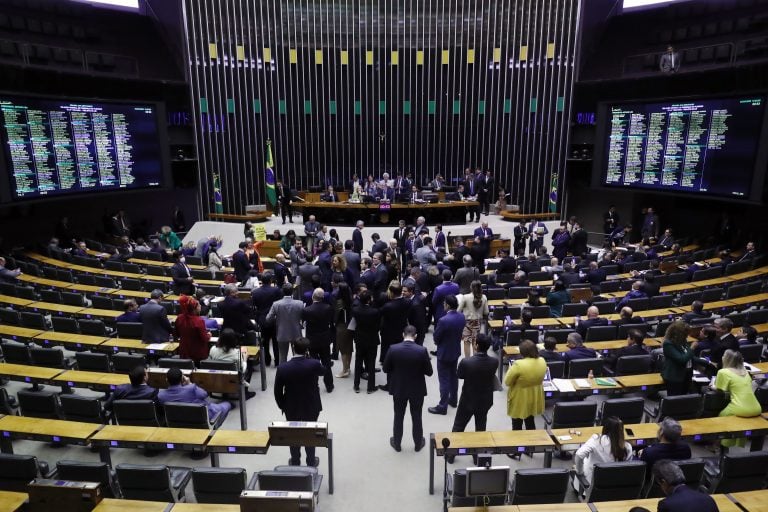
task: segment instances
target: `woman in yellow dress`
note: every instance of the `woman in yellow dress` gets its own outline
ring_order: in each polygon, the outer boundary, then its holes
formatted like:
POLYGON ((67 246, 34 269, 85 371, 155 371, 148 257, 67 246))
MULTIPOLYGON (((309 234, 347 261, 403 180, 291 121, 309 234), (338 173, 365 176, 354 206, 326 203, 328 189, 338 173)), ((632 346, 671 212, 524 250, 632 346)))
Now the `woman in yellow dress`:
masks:
POLYGON ((504 384, 508 387, 507 400, 508 415, 512 418, 512 430, 522 430, 524 424, 526 430, 536 430, 534 416, 543 413, 545 406, 543 383, 547 368, 545 360, 540 357, 535 343, 529 340, 523 340, 519 346, 521 358, 517 360, 511 365, 504 378, 504 384))
MULTIPOLYGON (((744 367, 743 355, 739 352, 730 349, 725 351, 722 360, 723 368, 718 371, 715 383, 717 389, 730 393, 730 403, 720 412, 719 416, 728 416, 751 417, 759 416, 762 412, 761 406, 755 396, 752 386, 752 379, 744 367)), ((722 446, 728 447, 737 446, 744 447, 746 443, 746 438, 737 438, 735 439, 725 439, 721 441, 722 446)))

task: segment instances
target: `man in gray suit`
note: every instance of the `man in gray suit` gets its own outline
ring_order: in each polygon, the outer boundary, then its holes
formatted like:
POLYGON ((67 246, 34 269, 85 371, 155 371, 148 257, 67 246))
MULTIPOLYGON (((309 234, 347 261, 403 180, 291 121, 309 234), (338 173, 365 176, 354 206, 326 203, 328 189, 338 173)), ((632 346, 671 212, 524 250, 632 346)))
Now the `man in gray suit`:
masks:
MULTIPOLYGON (((361 259, 360 254, 354 251, 354 244, 352 240, 347 240, 344 244, 344 249, 343 256, 346 261, 347 266, 355 277, 359 276, 361 272, 361 259)), ((347 283, 351 285, 354 283, 347 283)))
POLYGON ((166 309, 159 302, 163 296, 163 291, 156 289, 151 292, 150 300, 141 306, 138 311, 143 328, 142 335, 142 342, 147 344, 152 343, 168 343, 172 328, 168 319, 166 309))
POLYGON ((294 276, 298 276, 298 268, 306 263, 308 259, 311 259, 306 251, 300 238, 297 238, 294 243, 294 247, 290 249, 289 255, 291 267, 291 272, 294 276))
POLYGON ((276 339, 277 339, 281 363, 287 361, 289 344, 295 341, 302 336, 302 312, 304 308, 304 303, 300 300, 296 300, 292 298, 293 288, 291 284, 285 283, 282 288, 283 298, 277 302, 273 303, 267 316, 267 322, 272 323, 276 326, 276 339))
POLYGON ((479 272, 473 265, 473 259, 469 254, 463 256, 463 267, 457 270, 452 282, 454 282, 459 285, 461 295, 470 293, 470 288, 471 282, 479 278, 479 272))
POLYGON ((308 259, 304 264, 299 266, 297 274, 299 278, 298 287, 299 285, 299 298, 303 297, 306 292, 313 290, 312 279, 314 275, 321 277, 321 272, 319 267, 313 264, 308 259))

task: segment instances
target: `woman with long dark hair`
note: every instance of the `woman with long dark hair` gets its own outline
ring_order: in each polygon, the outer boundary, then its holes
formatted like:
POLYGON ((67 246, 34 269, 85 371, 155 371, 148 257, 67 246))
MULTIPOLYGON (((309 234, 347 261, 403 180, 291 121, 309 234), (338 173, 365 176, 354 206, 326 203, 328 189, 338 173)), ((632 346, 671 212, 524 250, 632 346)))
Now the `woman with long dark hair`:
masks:
MULTIPOLYGON (((576 474, 583 476, 587 482, 592 483, 593 470, 595 463, 610 462, 618 462, 630 460, 632 456, 632 446, 625 440, 624 427, 623 423, 619 418, 611 416, 604 419, 602 433, 592 435, 589 440, 578 449, 574 457, 576 474)), ((574 481, 574 486, 578 492, 583 492, 577 478, 574 481)))
POLYGON ((693 365, 696 363, 706 365, 710 363, 706 360, 695 356, 693 350, 687 342, 688 332, 688 327, 685 322, 678 320, 668 326, 662 346, 664 359, 661 375, 665 384, 668 396, 687 394, 691 384, 693 372, 693 365))
POLYGON ((336 348, 341 355, 342 365, 342 370, 335 376, 338 378, 347 378, 350 374, 350 368, 353 349, 353 338, 354 332, 348 329, 349 323, 352 319, 352 296, 350 288, 347 282, 343 281, 336 281, 334 278, 332 297, 335 313, 336 337, 336 348))

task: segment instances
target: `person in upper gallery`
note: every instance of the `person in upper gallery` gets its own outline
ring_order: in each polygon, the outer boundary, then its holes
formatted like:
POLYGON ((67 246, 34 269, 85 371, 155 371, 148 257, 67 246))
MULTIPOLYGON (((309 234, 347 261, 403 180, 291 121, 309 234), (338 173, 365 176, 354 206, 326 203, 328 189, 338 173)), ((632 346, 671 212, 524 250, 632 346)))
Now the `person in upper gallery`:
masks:
POLYGON ((547 304, 550 308, 550 316, 554 318, 558 318, 562 316, 562 309, 564 305, 571 302, 570 295, 562 281, 556 281, 547 295, 547 304))
POLYGON ((375 371, 377 348, 379 344, 379 328, 381 320, 381 315, 379 309, 373 305, 372 295, 367 289, 359 293, 357 303, 352 306, 352 316, 355 323, 354 335, 355 349, 355 360, 353 389, 356 393, 360 393, 360 381, 363 376, 363 372, 367 373, 367 393, 371 394, 377 391, 375 380, 375 371))
POLYGON ((616 326, 623 325, 628 325, 641 324, 645 323, 644 319, 638 316, 634 316, 634 313, 631 307, 625 306, 619 311, 619 319, 613 322, 616 326))
POLYGON ((647 464, 648 470, 652 470, 656 462, 663 460, 687 460, 691 458, 691 449, 689 445, 681 440, 682 432, 682 426, 678 421, 668 416, 659 423, 659 429, 657 435, 657 442, 640 451, 640 459, 647 464))
MULTIPOLYGON (((603 419, 603 425, 601 435, 593 434, 576 452, 574 458, 576 474, 582 477, 591 486, 595 464, 606 462, 619 462, 632 459, 632 446, 625 440, 624 423, 614 415, 603 419)), ((581 494, 585 493, 580 481, 574 476, 574 488, 581 494)))
POLYGON ((543 349, 539 349, 539 356, 543 358, 546 362, 555 361, 565 361, 561 353, 557 351, 557 341, 553 336, 548 336, 544 338, 543 345, 543 349))
POLYGON ((281 288, 283 296, 281 300, 274 302, 271 306, 266 318, 266 321, 276 325, 276 336, 279 352, 279 358, 280 364, 285 363, 288 358, 289 344, 301 337, 302 333, 302 328, 301 317, 304 306, 304 302, 293 298, 293 294, 294 290, 291 284, 286 283, 281 288))
POLYGON ((326 192, 321 196, 320 200, 324 202, 338 202, 339 200, 338 194, 334 190, 333 186, 328 186, 326 192))
POLYGON ((664 360, 661 375, 666 387, 668 396, 673 396, 687 394, 691 385, 693 373, 693 364, 710 365, 707 360, 697 357, 687 341, 688 331, 688 325, 681 321, 675 321, 667 328, 662 346, 664 360))
POLYGON ((231 403, 224 401, 218 403, 210 401, 208 394, 205 390, 190 382, 189 378, 184 376, 179 368, 170 368, 166 374, 168 388, 159 390, 158 395, 158 400, 161 404, 178 403, 206 404, 209 418, 209 420, 219 416, 219 422, 223 422, 232 407, 231 403))
POLYGON ((445 313, 436 323, 433 337, 437 348, 436 352, 440 394, 440 400, 437 405, 428 409, 430 413, 435 414, 446 415, 448 406, 457 407, 458 399, 458 385, 457 366, 461 353, 461 342, 466 321, 465 316, 458 311, 458 301, 456 295, 450 295, 443 298, 445 313))
POLYGON ((701 491, 692 489, 686 485, 685 476, 681 468, 671 460, 660 460, 654 466, 653 477, 667 497, 658 502, 657 512, 716 512, 720 510, 714 499, 709 495, 701 491))
POLYGON ((737 260, 738 262, 751 260, 756 257, 755 246, 753 242, 747 242, 744 254, 737 260))
POLYGON ((282 298, 282 292, 280 287, 274 286, 273 275, 269 270, 262 275, 261 286, 254 289, 251 293, 252 303, 254 310, 256 321, 260 328, 262 341, 262 349, 264 352, 264 358, 266 366, 270 366, 272 359, 270 352, 270 339, 272 342, 272 352, 274 355, 275 366, 279 363, 279 351, 276 336, 276 326, 266 320, 267 316, 272 304, 282 298))
POLYGON ((180 311, 174 323, 174 337, 179 340, 179 354, 182 359, 191 359, 197 367, 202 359, 207 357, 209 350, 209 343, 211 336, 207 330, 204 322, 200 315, 200 305, 198 301, 192 297, 185 295, 181 295, 179 299, 179 305, 180 311))
POLYGON ((474 346, 475 341, 480 334, 482 329, 487 323, 489 315, 488 300, 485 294, 483 294, 482 284, 479 280, 475 280, 470 283, 470 288, 469 292, 458 295, 458 311, 464 315, 466 319, 466 323, 462 335, 462 339, 464 347, 464 356, 469 357, 474 346))
POLYGON ((704 310, 704 303, 699 300, 695 300, 691 305, 691 311, 683 314, 682 320, 688 323, 694 320, 705 318, 709 318, 713 315, 709 312, 704 310))
POLYGON ((353 250, 359 254, 361 254, 363 250, 363 239, 362 232, 364 228, 364 223, 361 219, 356 222, 356 227, 352 234, 353 250))
POLYGON ((643 289, 643 281, 634 281, 632 285, 631 289, 617 304, 615 309, 618 313, 629 301, 633 299, 648 298, 648 297, 643 289))
POLYGON ((324 302, 325 292, 322 288, 318 288, 313 291, 311 305, 301 310, 301 319, 305 322, 306 330, 306 336, 310 343, 309 350, 309 355, 321 362, 325 370, 323 376, 325 387, 329 394, 334 390, 333 376, 331 369, 331 345, 335 330, 333 306, 324 302))
POLYGON ((430 188, 435 191, 438 191, 442 189, 445 185, 445 181, 443 177, 439 174, 438 173, 428 185, 428 188, 430 188))
POLYGON ((123 300, 124 312, 115 319, 115 323, 137 322, 141 322, 141 318, 138 312, 138 305, 135 299, 131 298, 123 300))
POLYGON ((608 325, 608 320, 601 317, 598 308, 594 306, 590 306, 587 311, 587 318, 579 322, 578 326, 574 326, 576 331, 583 338, 585 338, 589 327, 598 326, 603 326, 608 325))
POLYGON ((164 294, 160 289, 154 289, 150 294, 150 300, 141 306, 138 310, 143 327, 142 330, 142 342, 146 344, 153 343, 167 343, 172 331, 172 327, 169 321, 166 308, 159 302, 163 298, 164 294))
POLYGON ((111 224, 112 234, 117 237, 130 236, 131 227, 130 223, 125 214, 124 210, 120 209, 111 218, 111 224))
POLYGON ((148 380, 145 366, 142 364, 135 367, 128 373, 130 384, 122 384, 116 387, 104 404, 105 411, 112 411, 115 400, 157 400, 158 390, 146 384, 148 380))
POLYGON ((606 359, 606 365, 616 369, 616 364, 619 358, 625 356, 648 355, 649 353, 647 346, 644 343, 645 336, 641 330, 637 329, 628 329, 627 346, 621 348, 606 359))
POLYGON ((584 359, 597 358, 598 356, 596 351, 584 345, 582 336, 576 332, 568 333, 566 344, 569 350, 563 353, 563 358, 567 363, 575 359, 584 359))
POLYGON ((659 217, 656 215, 653 207, 648 207, 644 215, 641 230, 641 236, 643 240, 647 240, 650 238, 658 238, 659 222, 659 217))
POLYGON ((164 245, 169 249, 174 250, 172 251, 178 250, 182 247, 182 243, 177 234, 172 230, 170 226, 162 226, 160 231, 159 238, 164 245))
MULTIPOLYGON (((520 357, 511 364, 504 378, 504 383, 507 387, 507 414, 511 418, 513 430, 522 430, 524 425, 526 430, 535 430, 535 415, 543 413, 545 406, 543 383, 547 368, 546 362, 539 354, 536 344, 532 341, 525 339, 519 345, 520 357)), ((508 455, 512 458, 519 458, 519 453, 508 455)))
POLYGON ((620 220, 620 216, 616 210, 616 205, 610 205, 608 210, 603 215, 603 232, 605 233, 606 237, 610 237, 614 231, 619 225, 620 220))
POLYGON ((6 260, 4 257, 0 257, 0 281, 11 283, 14 283, 18 281, 18 276, 22 273, 20 269, 13 269, 13 270, 6 268, 6 260))
POLYGON ((389 441, 390 445, 395 451, 400 452, 403 433, 403 423, 406 406, 410 407, 412 426, 412 435, 417 453, 426 445, 423 435, 422 420, 422 411, 424 398, 427 394, 427 390, 425 377, 433 375, 433 369, 427 349, 415 343, 416 333, 415 327, 409 325, 404 327, 400 337, 401 341, 392 345, 388 351, 383 361, 382 369, 387 375, 388 384, 387 389, 393 398, 394 408, 393 435, 389 441))
POLYGON ((660 55, 659 62, 659 69, 665 73, 674 73, 678 71, 680 66, 680 57, 679 52, 675 51, 674 47, 670 44, 666 47, 666 52, 660 55))
POLYGON ((277 180, 276 187, 276 197, 277 203, 279 206, 283 225, 286 223, 286 216, 292 224, 292 217, 293 213, 292 206, 293 195, 289 187, 281 180, 277 180))

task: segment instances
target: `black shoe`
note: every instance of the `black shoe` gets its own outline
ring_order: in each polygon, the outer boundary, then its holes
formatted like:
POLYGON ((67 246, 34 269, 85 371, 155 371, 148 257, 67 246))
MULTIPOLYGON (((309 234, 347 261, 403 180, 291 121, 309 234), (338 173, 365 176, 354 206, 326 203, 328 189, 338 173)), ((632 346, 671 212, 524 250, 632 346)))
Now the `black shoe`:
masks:
POLYGON ((443 415, 447 415, 447 410, 442 408, 438 406, 434 407, 432 407, 428 408, 428 412, 434 414, 443 415))
POLYGON ((329 393, 333 392, 333 391, 335 387, 336 386, 330 386, 332 387, 327 387, 326 389, 327 393, 329 393))
POLYGON ((389 439, 389 443, 392 448, 397 452, 401 452, 401 446, 395 443, 394 437, 390 437, 389 439))
POLYGON ((246 391, 245 395, 246 399, 247 400, 248 400, 256 396, 256 392, 252 391, 246 391))
POLYGON ((455 462, 455 456, 451 455, 446 455, 445 458, 447 462, 447 463, 452 464, 455 462))
POLYGON ((436 350, 434 351, 429 351, 429 355, 430 354, 433 356, 437 356, 437 352, 436 350))
POLYGON ((310 461, 311 460, 307 460, 307 466, 312 467, 318 467, 320 463, 320 461, 319 457, 314 457, 314 460, 310 461))
POLYGON ((379 388, 373 387, 375 388, 369 389, 367 390, 367 394, 371 394, 379 390, 377 389, 379 388))
POLYGON ((378 388, 379 389, 383 391, 389 391, 389 389, 388 385, 379 385, 378 388))
POLYGON ((424 447, 426 443, 424 437, 423 437, 416 443, 415 444, 415 451, 418 452, 424 447))
POLYGON ((457 402, 453 401, 455 402, 449 402, 449 406, 454 407, 452 408, 457 408, 457 402))
POLYGON ((360 388, 358 387, 354 387, 355 394, 356 393, 360 393, 360 388))
POLYGON ((375 368, 375 373, 379 373, 383 370, 380 368, 375 368))
POLYGON ((364 380, 368 380, 369 377, 368 372, 364 372, 361 374, 361 378, 364 380))
POLYGON ((289 459, 288 465, 293 466, 300 466, 300 458, 299 460, 289 459))

